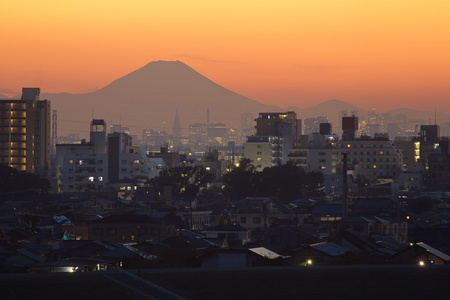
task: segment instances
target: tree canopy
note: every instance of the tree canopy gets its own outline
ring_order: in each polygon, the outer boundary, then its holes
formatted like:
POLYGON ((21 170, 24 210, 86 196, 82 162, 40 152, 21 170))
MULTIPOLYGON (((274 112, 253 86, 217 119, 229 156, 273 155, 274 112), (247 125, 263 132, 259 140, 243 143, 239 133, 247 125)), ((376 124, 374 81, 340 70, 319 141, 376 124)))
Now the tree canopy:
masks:
POLYGON ((4 199, 13 198, 17 200, 23 199, 28 200, 38 194, 47 194, 51 188, 51 184, 47 179, 43 178, 36 174, 29 173, 12 168, 8 166, 0 166, 0 198, 4 199))
POLYGON ((323 181, 323 174, 319 172, 306 172, 303 168, 290 164, 286 164, 269 168, 265 168, 262 172, 257 172, 250 159, 245 158, 240 161, 239 166, 232 169, 229 173, 224 176, 225 192, 231 199, 242 199, 248 197, 271 197, 281 201, 291 201, 306 196, 317 196, 321 193, 323 181))
POLYGON ((208 172, 204 168, 198 167, 193 167, 190 166, 186 167, 181 167, 167 168, 161 171, 158 177, 153 178, 149 180, 150 184, 161 186, 173 186, 173 191, 174 197, 184 197, 189 199, 193 199, 198 193, 201 187, 205 186, 209 183, 213 182, 214 178, 214 175, 208 172))
POLYGON ((48 191, 51 187, 50 182, 46 179, 39 176, 40 175, 25 172, 6 166, 0 166, 0 192, 11 192, 31 190, 43 190, 48 191))

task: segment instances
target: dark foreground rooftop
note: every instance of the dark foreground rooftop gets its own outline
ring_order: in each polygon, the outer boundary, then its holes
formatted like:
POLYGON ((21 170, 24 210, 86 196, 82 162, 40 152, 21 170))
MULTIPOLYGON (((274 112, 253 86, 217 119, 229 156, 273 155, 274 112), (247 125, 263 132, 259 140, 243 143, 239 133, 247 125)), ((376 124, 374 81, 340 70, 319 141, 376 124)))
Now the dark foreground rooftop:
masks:
MULTIPOLYGON (((141 276, 148 280, 190 300, 201 299, 346 299, 447 299, 450 294, 450 285, 445 283, 450 274, 450 265, 436 266, 358 266, 320 267, 316 266, 289 268, 281 267, 220 270, 188 269, 141 270, 141 276)), ((35 299, 38 294, 40 299, 128 299, 142 299, 142 296, 122 286, 114 284, 101 272, 75 274, 42 274, 0 275, 0 289, 2 293, 2 299, 35 299)))

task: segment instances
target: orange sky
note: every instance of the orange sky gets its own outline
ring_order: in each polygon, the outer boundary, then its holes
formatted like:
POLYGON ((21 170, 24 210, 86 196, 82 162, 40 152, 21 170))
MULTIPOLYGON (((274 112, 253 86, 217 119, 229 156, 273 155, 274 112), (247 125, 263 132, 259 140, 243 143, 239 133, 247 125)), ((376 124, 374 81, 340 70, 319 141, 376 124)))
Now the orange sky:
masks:
POLYGON ((0 92, 9 96, 19 93, 23 86, 39 86, 43 92, 63 92, 80 93, 93 91, 153 60, 180 60, 220 85, 260 102, 286 106, 310 107, 334 97, 366 109, 373 108, 382 111, 397 107, 409 107, 431 111, 436 106, 439 111, 450 112, 450 0, 372 0, 256 1, 114 0, 1 0, 0 5, 1 16, 0 27, 1 56, 0 92))

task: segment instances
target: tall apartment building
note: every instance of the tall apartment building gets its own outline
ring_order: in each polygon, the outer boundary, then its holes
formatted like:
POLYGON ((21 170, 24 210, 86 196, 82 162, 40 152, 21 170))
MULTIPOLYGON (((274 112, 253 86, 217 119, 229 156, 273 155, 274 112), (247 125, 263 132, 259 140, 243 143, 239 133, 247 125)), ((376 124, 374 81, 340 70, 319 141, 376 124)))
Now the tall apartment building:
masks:
POLYGON ((378 138, 362 137, 364 138, 341 142, 342 151, 347 153, 348 163, 348 167, 353 170, 353 175, 358 177, 365 178, 369 183, 373 184, 380 183, 387 180, 397 179, 402 170, 402 166, 403 158, 402 154, 395 144, 390 140, 386 138, 378 138))
POLYGON ((262 170, 266 166, 268 167, 287 163, 289 150, 297 146, 299 137, 301 133, 301 120, 297 119, 297 116, 295 112, 290 111, 285 113, 260 113, 256 120, 256 132, 255 136, 248 137, 246 143, 244 143, 244 156, 253 160, 254 163, 258 170, 262 170))
POLYGON ((257 171, 261 171, 267 167, 272 167, 282 164, 281 160, 280 153, 281 148, 279 143, 280 139, 278 137, 270 136, 250 136, 244 144, 244 157, 249 158, 253 163, 257 171))
POLYGON ((40 100, 40 88, 23 88, 21 100, 16 100, 10 99, 0 100, 0 165, 10 166, 19 170, 38 174, 47 178, 50 169, 51 141, 51 114, 50 101, 46 100, 40 100))
POLYGON ((301 167, 306 171, 321 172, 324 176, 324 181, 323 185, 326 192, 332 191, 337 192, 342 189, 342 173, 341 158, 339 146, 339 140, 337 136, 330 134, 331 130, 331 124, 327 123, 321 123, 322 131, 318 133, 300 136, 299 142, 297 148, 289 150, 289 162, 294 165, 301 167))

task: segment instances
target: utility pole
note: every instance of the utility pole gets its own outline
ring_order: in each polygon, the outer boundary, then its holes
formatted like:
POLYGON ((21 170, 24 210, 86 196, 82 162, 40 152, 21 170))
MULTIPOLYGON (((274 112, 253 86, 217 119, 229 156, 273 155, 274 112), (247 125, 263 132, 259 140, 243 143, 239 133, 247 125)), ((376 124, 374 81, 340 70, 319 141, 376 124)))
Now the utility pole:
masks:
POLYGON ((343 153, 343 196, 343 218, 347 216, 348 212, 348 207, 347 194, 348 190, 347 181, 347 153, 343 153))

